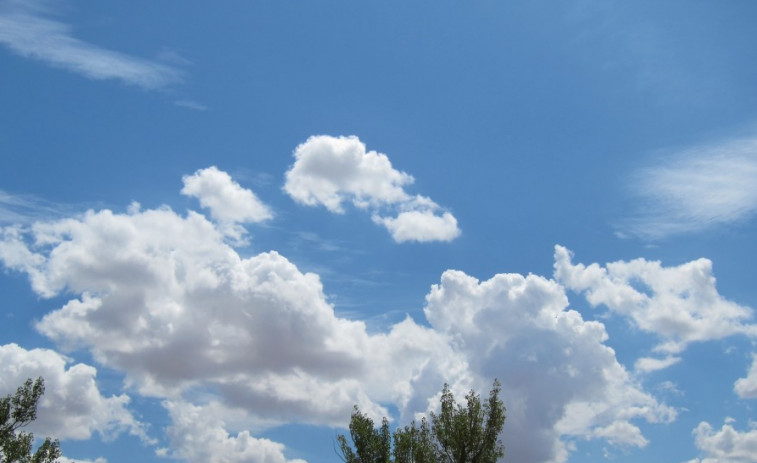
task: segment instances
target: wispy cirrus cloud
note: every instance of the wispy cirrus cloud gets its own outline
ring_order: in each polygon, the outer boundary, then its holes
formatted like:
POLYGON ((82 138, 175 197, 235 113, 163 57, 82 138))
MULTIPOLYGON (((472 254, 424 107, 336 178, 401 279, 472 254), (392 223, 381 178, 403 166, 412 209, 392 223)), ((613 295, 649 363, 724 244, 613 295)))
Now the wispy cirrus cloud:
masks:
POLYGON ((632 187, 642 202, 636 214, 625 220, 620 226, 624 233, 652 239, 684 233, 701 231, 716 225, 737 222, 747 219, 757 213, 757 136, 702 146, 698 146, 683 150, 637 173, 634 177, 632 187))
POLYGON ((9 193, 0 189, 0 224, 27 224, 37 220, 55 218, 61 217, 74 212, 75 208, 68 205, 54 203, 32 195, 22 195, 9 193))
POLYGON ((24 57, 38 60, 52 66, 68 70, 94 80, 104 80, 113 79, 148 90, 156 90, 182 81, 182 72, 173 66, 103 48, 74 37, 72 27, 68 24, 49 18, 50 10, 42 2, 32 0, 28 2, 7 1, 0 3, 0 43, 13 52, 24 57))

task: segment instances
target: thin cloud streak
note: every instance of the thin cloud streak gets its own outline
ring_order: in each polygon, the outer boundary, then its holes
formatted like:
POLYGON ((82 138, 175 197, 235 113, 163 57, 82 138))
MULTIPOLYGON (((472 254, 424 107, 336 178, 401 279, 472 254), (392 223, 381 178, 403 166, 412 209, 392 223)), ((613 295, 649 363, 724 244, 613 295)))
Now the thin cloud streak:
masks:
POLYGON ((156 90, 182 81, 182 74, 178 69, 156 62, 105 49, 73 37, 71 27, 65 23, 41 17, 34 1, 30 5, 16 6, 12 3, 0 6, 0 25, 0 42, 13 52, 21 56, 38 60, 55 67, 70 71, 94 80, 104 80, 113 79, 148 90, 156 90))
POLYGON ((26 225, 38 220, 57 218, 73 214, 76 209, 72 206, 54 203, 31 195, 22 195, 12 194, 0 189, 0 225, 7 224, 26 225))
POLYGON ((638 173, 631 185, 641 200, 639 211, 621 224, 622 233, 647 238, 656 239, 678 234, 702 231, 716 225, 733 223, 748 219, 757 212, 757 137, 729 141, 713 145, 696 147, 682 151, 667 159, 638 173))

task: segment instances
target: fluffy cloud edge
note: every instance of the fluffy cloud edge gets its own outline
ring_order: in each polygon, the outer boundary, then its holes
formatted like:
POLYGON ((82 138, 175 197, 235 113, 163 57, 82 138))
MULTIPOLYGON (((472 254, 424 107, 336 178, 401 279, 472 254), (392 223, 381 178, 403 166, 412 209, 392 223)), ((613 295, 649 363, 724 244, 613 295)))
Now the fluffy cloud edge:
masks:
POLYGON ((271 219, 273 214, 269 207, 260 200, 252 190, 244 188, 238 183, 232 179, 228 173, 220 170, 214 165, 207 168, 197 170, 194 174, 182 176, 183 186, 181 194, 197 198, 202 206, 210 211, 211 217, 222 223, 257 223, 271 219))
POLYGON ((757 398, 757 352, 752 357, 752 364, 748 372, 746 377, 738 379, 734 384, 734 391, 740 398, 747 399, 752 399, 757 398))
POLYGON ((707 422, 700 422, 693 432, 696 448, 706 456, 700 458, 695 458, 685 463, 752 463, 757 452, 757 429, 751 429, 747 431, 738 431, 732 425, 734 420, 727 417, 720 430, 716 430, 707 422))
POLYGON ((308 206, 323 206, 332 213, 345 214, 344 203, 350 203, 357 208, 370 210, 374 223, 385 227, 396 243, 413 242, 452 241, 460 235, 457 219, 430 199, 419 195, 412 196, 405 191, 405 187, 415 181, 411 175, 395 169, 386 154, 366 150, 366 145, 355 136, 337 136, 317 135, 309 138, 294 150, 295 162, 285 174, 284 191, 297 203, 308 206))
POLYGON ((431 211, 419 211, 415 210, 400 212, 397 217, 381 217, 374 214, 373 221, 385 227, 390 233, 394 241, 399 243, 412 242, 431 242, 436 241, 449 242, 460 236, 461 232, 457 225, 457 221, 451 213, 445 212, 440 216, 431 211))
MULTIPOLYGON (((595 263, 588 265, 572 262, 573 254, 566 248, 557 244, 554 255, 554 278, 568 289, 583 294, 592 307, 604 305, 612 312, 628 318, 641 330, 658 336, 661 341, 653 350, 671 357, 681 352, 691 343, 721 339, 736 334, 757 336, 757 324, 752 323, 753 309, 725 299, 718 291, 710 260, 702 258, 676 266, 664 267, 660 261, 649 261, 640 258, 629 261, 618 261, 602 265, 595 263)), ((650 362, 643 362, 641 366, 650 366, 650 362)))
POLYGON ((200 406, 185 402, 164 401, 163 405, 168 412, 172 422, 166 430, 172 448, 162 448, 157 450, 157 455, 185 461, 189 463, 306 463, 300 459, 289 460, 284 456, 285 445, 263 438, 255 438, 246 430, 239 431, 236 435, 231 435, 227 430, 223 415, 218 413, 219 408, 212 405, 200 406))
POLYGON ((50 349, 37 349, 27 350, 15 344, 0 345, 0 395, 11 394, 28 378, 34 379, 41 377, 45 380, 46 392, 39 403, 38 418, 30 426, 34 431, 44 435, 51 435, 61 439, 86 440, 96 433, 107 441, 124 432, 137 436, 144 442, 152 443, 146 432, 146 426, 137 420, 127 408, 131 398, 124 394, 117 396, 105 397, 101 395, 95 380, 97 371, 94 367, 80 363, 68 366, 69 359, 50 349))

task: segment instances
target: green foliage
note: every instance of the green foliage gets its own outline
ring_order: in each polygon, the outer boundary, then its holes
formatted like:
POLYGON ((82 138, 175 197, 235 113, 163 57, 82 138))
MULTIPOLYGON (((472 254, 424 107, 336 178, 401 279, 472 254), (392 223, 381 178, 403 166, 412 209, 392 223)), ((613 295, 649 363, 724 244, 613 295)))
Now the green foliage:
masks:
POLYGON ((47 438, 32 455, 32 447, 34 438, 32 433, 19 431, 37 418, 37 405, 45 390, 43 378, 39 378, 35 381, 29 379, 13 394, 0 399, 0 463, 55 463, 61 455, 58 441, 47 438))
POLYGON ((366 415, 362 414, 356 405, 352 414, 349 427, 352 440, 354 446, 354 450, 350 447, 344 435, 337 436, 345 463, 390 463, 391 447, 390 433, 387 419, 383 418, 381 427, 375 430, 373 421, 366 415))
POLYGON ((419 427, 414 422, 402 429, 397 429, 394 434, 394 451, 395 463, 431 463, 435 462, 436 449, 434 445, 433 437, 427 420, 423 418, 419 427))
POLYGON ((448 385, 444 384, 439 415, 431 413, 431 425, 424 417, 419 426, 416 422, 395 430, 391 444, 387 418, 383 419, 381 428, 376 429, 372 420, 355 406, 349 425, 353 446, 349 444, 345 435, 338 436, 342 456, 345 463, 494 463, 504 455, 504 448, 498 437, 505 423, 505 407, 499 396, 501 385, 495 380, 488 399, 482 403, 480 397, 472 389, 466 397, 466 406, 456 404, 448 385))

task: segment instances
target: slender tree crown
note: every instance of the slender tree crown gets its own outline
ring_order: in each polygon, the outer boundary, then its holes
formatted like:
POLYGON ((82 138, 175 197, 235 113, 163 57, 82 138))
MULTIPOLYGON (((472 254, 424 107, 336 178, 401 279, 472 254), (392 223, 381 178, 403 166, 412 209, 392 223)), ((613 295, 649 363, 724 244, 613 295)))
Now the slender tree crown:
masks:
POLYGON ((40 446, 32 455, 32 448, 34 437, 32 433, 19 431, 37 418, 37 405, 45 390, 43 378, 39 378, 34 382, 30 377, 22 386, 18 388, 15 394, 0 398, 0 463, 55 463, 61 455, 58 441, 47 438, 40 446))
POLYGON ((447 384, 443 387, 439 414, 431 413, 431 424, 424 418, 419 424, 414 421, 410 425, 396 429, 390 439, 388 420, 384 418, 380 427, 376 429, 372 420, 355 406, 349 425, 352 447, 344 435, 339 435, 338 440, 342 458, 345 463, 494 463, 504 456, 504 446, 498 437, 505 423, 505 407, 499 396, 501 385, 496 379, 488 399, 482 403, 480 396, 471 390, 466 397, 466 405, 457 404, 447 384))

